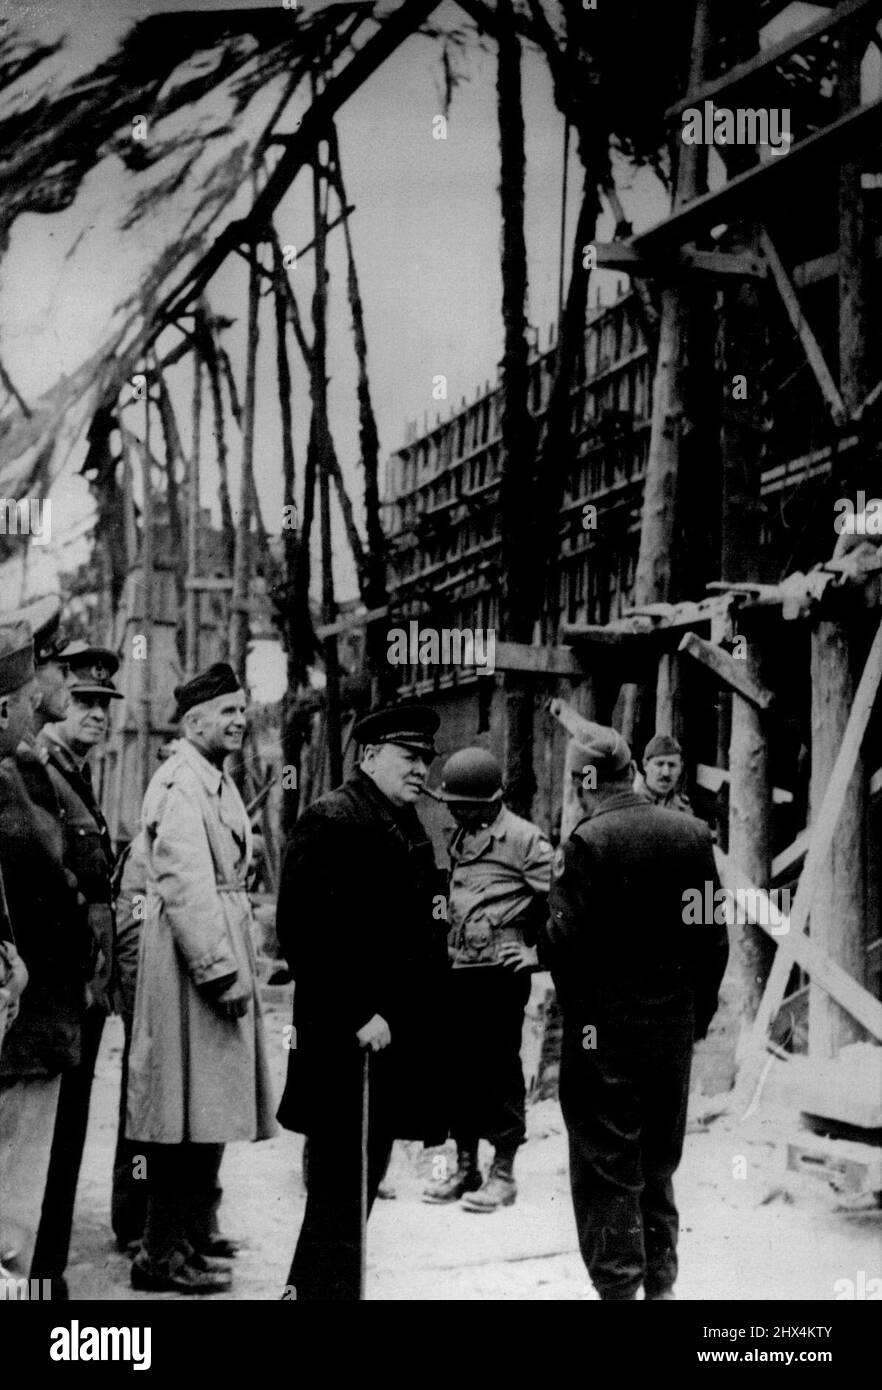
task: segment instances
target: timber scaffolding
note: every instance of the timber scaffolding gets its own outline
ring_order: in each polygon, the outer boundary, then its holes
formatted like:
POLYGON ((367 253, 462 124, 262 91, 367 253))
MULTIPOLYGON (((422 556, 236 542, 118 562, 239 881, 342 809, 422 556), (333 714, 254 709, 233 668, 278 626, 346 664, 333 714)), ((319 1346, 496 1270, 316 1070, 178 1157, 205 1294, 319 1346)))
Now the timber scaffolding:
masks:
MULTIPOLYGON (((828 1059, 854 1040, 881 1042, 882 718, 876 705, 882 669, 882 558, 872 504, 862 517, 861 493, 872 499, 882 438, 880 361, 871 355, 869 322, 879 307, 882 231, 874 156, 882 123, 882 96, 861 104, 861 68, 866 54, 880 51, 880 2, 847 0, 805 28, 721 72, 711 64, 715 50, 710 7, 698 0, 688 91, 667 113, 676 170, 672 213, 636 237, 620 218, 619 239, 594 246, 596 265, 630 275, 634 292, 588 325, 580 376, 570 384, 574 449, 558 530, 559 550, 549 600, 530 643, 497 642, 495 669, 533 680, 536 699, 575 737, 584 716, 616 724, 638 753, 654 729, 680 737, 700 802, 717 792, 719 869, 748 914, 733 956, 743 1076, 752 1087, 758 1058, 779 1043, 828 1059), (718 147, 726 182, 708 189, 708 150, 678 142, 684 110, 791 107, 785 73, 790 60, 828 65, 834 97, 825 119, 791 109, 792 146, 781 156, 745 146, 718 147), (639 374, 649 352, 655 357, 651 404, 641 419, 639 374), (781 913, 769 891, 795 889, 790 912, 781 913), (608 326, 617 352, 606 361, 599 346, 608 326), (584 527, 587 506, 596 507, 596 522, 584 527), (844 498, 858 519, 848 528, 844 498)), ((367 619, 479 628, 494 625, 502 580, 495 502, 505 461, 497 420, 502 393, 488 391, 454 420, 409 443, 390 461, 386 493, 390 605, 367 619)), ((440 702, 477 673, 413 667, 400 690, 440 702)), ((551 355, 533 360, 531 408, 542 433, 551 355)), ((498 741, 484 680, 477 716, 466 724, 473 740, 498 741)), ((562 835, 574 822, 573 794, 563 785, 562 835)), ((535 815, 553 829, 551 800, 535 815)), ((765 5, 765 20, 786 7, 765 5)))

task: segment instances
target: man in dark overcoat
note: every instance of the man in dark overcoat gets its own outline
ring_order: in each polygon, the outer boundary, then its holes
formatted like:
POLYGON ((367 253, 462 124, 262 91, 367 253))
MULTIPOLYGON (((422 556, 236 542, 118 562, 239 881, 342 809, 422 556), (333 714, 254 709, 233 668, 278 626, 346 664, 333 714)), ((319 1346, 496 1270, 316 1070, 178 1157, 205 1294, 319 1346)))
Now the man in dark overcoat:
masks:
POLYGON ((29 741, 33 715, 40 696, 35 678, 33 644, 29 627, 22 622, 0 629, 0 869, 11 930, 29 978, 0 1054, 0 1262, 15 1277, 29 1277, 47 1171, 62 1075, 70 1072, 80 1062, 81 1030, 90 947, 84 904, 74 875, 65 865, 61 809, 44 761, 29 741))
POLYGON ((692 926, 692 891, 719 888, 709 829, 690 815, 658 807, 632 789, 634 766, 628 746, 616 731, 597 725, 580 741, 585 745, 583 795, 587 814, 554 857, 545 957, 552 971, 563 1016, 560 1100, 569 1135, 571 1185, 581 1252, 595 1287, 603 1301, 634 1300, 643 1285, 645 1299, 670 1300, 677 1273, 678 1216, 672 1181, 683 1147, 693 1042, 707 1035, 728 955, 726 928, 711 921, 692 926))
POLYGON ((367 1202, 370 1210, 396 1137, 440 1144, 446 1137, 446 1116, 440 1111, 443 1042, 441 1001, 447 967, 446 925, 434 899, 443 906, 444 883, 414 806, 424 788, 439 722, 436 712, 414 703, 374 711, 356 726, 362 761, 347 781, 312 804, 297 821, 284 859, 276 928, 296 984, 287 1083, 278 1116, 283 1126, 308 1135, 308 1194, 305 1214, 288 1281, 290 1296, 302 1300, 354 1300, 359 1299, 363 1056, 369 1054, 369 1119, 367 1135, 367 1202))

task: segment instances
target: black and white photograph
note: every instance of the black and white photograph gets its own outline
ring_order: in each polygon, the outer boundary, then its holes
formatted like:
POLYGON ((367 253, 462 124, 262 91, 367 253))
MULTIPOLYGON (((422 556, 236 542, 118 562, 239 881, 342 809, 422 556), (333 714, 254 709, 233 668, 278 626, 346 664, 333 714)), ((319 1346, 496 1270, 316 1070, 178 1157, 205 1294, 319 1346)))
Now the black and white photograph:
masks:
MULTIPOLYGON (((837 1306, 882 1296, 882 0, 0 0, 0 1301, 44 1304, 39 1359, 49 1379, 80 1360, 158 1371, 166 1305, 213 1306, 202 1325, 238 1327, 241 1305, 322 1302, 670 1302, 667 1313, 581 1315, 586 1336, 686 1338, 690 1363, 837 1363, 837 1306)), ((277 1308, 260 1326, 304 1325, 295 1308, 277 1308)))

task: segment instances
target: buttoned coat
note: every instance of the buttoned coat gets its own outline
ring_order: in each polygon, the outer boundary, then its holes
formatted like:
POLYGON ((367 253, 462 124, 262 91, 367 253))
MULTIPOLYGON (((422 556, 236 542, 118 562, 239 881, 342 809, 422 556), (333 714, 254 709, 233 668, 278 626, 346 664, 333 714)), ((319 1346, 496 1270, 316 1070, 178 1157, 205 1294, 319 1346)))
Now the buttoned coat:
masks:
POLYGON ((444 877, 436 868, 432 848, 412 806, 396 809, 359 768, 343 785, 315 801, 297 821, 285 855, 278 903, 277 934, 295 981, 294 1014, 287 1082, 278 1116, 284 1127, 309 1134, 340 1121, 341 1111, 352 1111, 360 1124, 362 1054, 355 1033, 377 1013, 388 1022, 392 1044, 371 1056, 371 1107, 397 1137, 443 1143, 447 1129, 444 1099, 444 1043, 443 990, 447 972, 444 920, 433 909, 443 903, 444 877))
POLYGON ((181 740, 153 777, 145 795, 142 816, 146 873, 146 908, 140 939, 128 1096, 128 1137, 148 1143, 220 1143, 271 1137, 275 1130, 251 927, 251 908, 244 884, 251 851, 251 833, 245 808, 231 778, 208 762, 187 740, 181 740), (222 1018, 198 986, 234 975, 251 991, 246 1015, 234 1020, 222 1018))
POLYGON ((0 860, 10 921, 17 946, 30 976, 17 1017, 7 1033, 0 1058, 0 1082, 58 1074, 77 1065, 80 1059, 80 1033, 90 952, 90 937, 85 904, 72 872, 65 866, 64 841, 59 803, 42 755, 29 743, 22 743, 16 752, 0 761, 0 860))

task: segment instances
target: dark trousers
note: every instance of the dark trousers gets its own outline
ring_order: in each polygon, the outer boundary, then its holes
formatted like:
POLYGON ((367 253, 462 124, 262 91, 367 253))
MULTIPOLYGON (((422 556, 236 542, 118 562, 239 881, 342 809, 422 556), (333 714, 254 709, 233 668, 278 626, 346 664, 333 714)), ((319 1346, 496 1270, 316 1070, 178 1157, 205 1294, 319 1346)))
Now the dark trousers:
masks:
POLYGON ((140 1151, 145 1158, 147 1203, 143 1248, 148 1260, 155 1265, 165 1265, 178 1251, 186 1255, 203 1250, 218 1232, 217 1212, 222 1196, 219 1175, 225 1145, 200 1143, 158 1144, 141 1144, 140 1151))
POLYGON ((122 1014, 125 1039, 122 1057, 121 1082, 116 1148, 114 1157, 111 1200, 111 1225, 119 1247, 123 1249, 132 1242, 143 1238, 147 1212, 147 1183, 138 1176, 137 1159, 144 1151, 144 1145, 125 1137, 129 1057, 131 1044, 133 1015, 126 1010, 122 1014))
POLYGON ((564 1039, 561 1075, 561 1103, 569 1134, 571 1188, 581 1252, 593 1284, 604 1301, 634 1299, 642 1284, 648 1297, 671 1287, 676 1279, 678 1222, 672 1178, 681 1158, 685 1129, 692 1047, 691 1031, 640 1033, 639 1027, 619 1037, 598 1025, 597 1050, 580 1051, 581 1039, 564 1039))
POLYGON ((90 1101, 95 1068, 106 1017, 104 1010, 92 1004, 84 1013, 81 1034, 81 1058, 79 1064, 62 1076, 48 1171, 35 1247, 30 1272, 32 1278, 63 1278, 68 1262, 77 1189, 88 1125, 90 1101))
MULTIPOLYGON (((360 1099, 348 1070, 336 1104, 334 1099, 310 1131, 308 1141, 307 1203, 288 1279, 298 1301, 356 1301, 360 1298, 362 1133, 360 1099)), ((367 1144, 367 1203, 369 1214, 388 1164, 395 1135, 387 1096, 379 1076, 371 1092, 367 1144)), ((371 1071, 382 1073, 382 1063, 371 1071)))
POLYGON ((450 1014, 453 1035, 449 1048, 450 1129, 459 1149, 475 1149, 480 1138, 488 1139, 499 1153, 512 1156, 525 1139, 525 1089, 521 1053, 524 1013, 531 989, 531 974, 499 966, 478 966, 451 970, 449 977, 450 1014))

